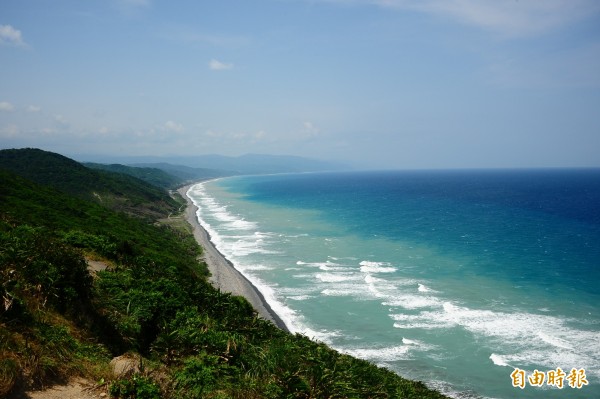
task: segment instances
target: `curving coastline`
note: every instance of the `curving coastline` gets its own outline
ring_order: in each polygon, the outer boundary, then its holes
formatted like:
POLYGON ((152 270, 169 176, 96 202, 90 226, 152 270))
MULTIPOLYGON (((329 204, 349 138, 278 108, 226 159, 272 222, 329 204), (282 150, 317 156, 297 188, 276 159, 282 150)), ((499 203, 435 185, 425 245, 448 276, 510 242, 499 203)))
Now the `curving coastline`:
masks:
POLYGON ((185 218, 192 227, 194 236, 199 245, 203 248, 203 259, 207 265, 210 272, 209 282, 216 288, 222 291, 246 298, 257 312, 260 317, 272 322, 281 329, 285 331, 289 331, 285 324, 272 309, 258 289, 237 270, 232 263, 223 256, 217 249, 212 242, 208 233, 201 225, 198 220, 196 213, 198 208, 193 202, 187 194, 188 190, 197 183, 193 183, 182 187, 177 190, 178 192, 187 202, 185 213, 185 218))

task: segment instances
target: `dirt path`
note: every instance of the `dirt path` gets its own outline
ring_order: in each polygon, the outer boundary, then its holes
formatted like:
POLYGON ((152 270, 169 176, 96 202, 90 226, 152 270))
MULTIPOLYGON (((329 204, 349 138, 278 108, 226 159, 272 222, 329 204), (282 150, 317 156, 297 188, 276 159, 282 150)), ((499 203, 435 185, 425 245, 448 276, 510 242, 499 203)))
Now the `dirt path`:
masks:
POLYGON ((108 398, 108 396, 105 389, 95 389, 95 385, 93 382, 79 378, 71 381, 66 385, 59 385, 40 391, 29 391, 23 392, 14 396, 9 396, 10 399, 89 399, 108 398))

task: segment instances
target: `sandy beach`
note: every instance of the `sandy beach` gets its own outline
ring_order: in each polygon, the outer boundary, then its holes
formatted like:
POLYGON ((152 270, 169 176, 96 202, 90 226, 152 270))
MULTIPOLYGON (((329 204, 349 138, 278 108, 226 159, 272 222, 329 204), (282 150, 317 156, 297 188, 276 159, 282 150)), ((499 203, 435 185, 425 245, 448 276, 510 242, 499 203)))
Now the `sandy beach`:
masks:
POLYGON ((257 288, 240 273, 216 248, 211 241, 209 235, 203 227, 198 222, 196 214, 197 208, 191 200, 186 194, 189 189, 193 184, 182 187, 176 191, 187 201, 187 206, 185 212, 185 218, 192 227, 194 236, 198 243, 203 249, 203 259, 207 265, 211 275, 209 279, 210 283, 216 288, 228 293, 246 298, 257 312, 259 316, 272 322, 280 328, 287 331, 288 329, 280 318, 276 315, 257 288))

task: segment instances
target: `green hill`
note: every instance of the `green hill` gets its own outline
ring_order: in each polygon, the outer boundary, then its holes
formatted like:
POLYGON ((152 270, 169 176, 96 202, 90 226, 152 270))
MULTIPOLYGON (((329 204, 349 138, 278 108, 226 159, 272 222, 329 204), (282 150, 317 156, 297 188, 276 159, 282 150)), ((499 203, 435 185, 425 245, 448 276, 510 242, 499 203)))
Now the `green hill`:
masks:
MULTIPOLYGON (((0 396, 19 397, 25 387, 41 387, 77 376, 97 381, 114 398, 444 398, 441 394, 428 389, 421 383, 406 380, 389 371, 340 353, 304 337, 287 333, 259 318, 245 299, 221 293, 207 283, 205 265, 197 261, 201 250, 189 233, 109 209, 101 203, 87 200, 49 186, 41 185, 11 172, 0 170, 0 344, 0 396), (138 370, 123 376, 113 376, 108 365, 111 358, 124 354, 137 359, 138 370), (91 264, 104 265, 95 271, 89 269, 91 264)), ((66 162, 61 181, 77 181, 95 192, 97 180, 83 181, 94 176, 66 162)))
POLYGON ((165 189, 172 189, 182 185, 187 180, 179 178, 160 169, 155 167, 137 167, 118 164, 83 163, 83 165, 89 168, 101 170, 128 175, 132 176, 155 186, 165 189))
POLYGON ((235 175, 236 173, 231 171, 215 169, 194 167, 166 163, 144 163, 132 164, 132 166, 141 167, 150 167, 159 169, 186 182, 194 182, 222 177, 235 175))
POLYGON ((83 199, 92 200, 112 209, 132 214, 154 218, 164 217, 178 209, 179 204, 175 201, 162 189, 137 178, 120 173, 90 169, 73 160, 58 154, 37 149, 10 149, 0 151, 0 169, 8 170, 42 185, 49 186, 83 199))
POLYGON ((172 189, 188 183, 232 175, 235 173, 226 171, 206 168, 198 168, 180 165, 176 165, 165 163, 156 163, 125 165, 119 164, 111 164, 91 163, 87 162, 82 164, 90 168, 125 174, 135 177, 161 188, 172 189))

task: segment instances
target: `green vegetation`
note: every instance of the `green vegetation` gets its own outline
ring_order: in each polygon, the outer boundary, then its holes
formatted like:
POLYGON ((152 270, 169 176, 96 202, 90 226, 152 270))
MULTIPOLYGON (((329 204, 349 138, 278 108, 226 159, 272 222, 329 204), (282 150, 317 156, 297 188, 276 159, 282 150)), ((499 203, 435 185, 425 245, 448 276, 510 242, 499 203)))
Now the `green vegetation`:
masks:
POLYGON ((163 217, 177 210, 178 206, 172 198, 162 189, 137 178, 119 173, 90 169, 75 161, 61 155, 36 149, 12 149, 8 150, 0 150, 0 169, 5 169, 42 185, 49 186, 77 197, 98 203, 111 209, 147 218, 154 218, 163 217))
MULTIPOLYGON (((428 389, 421 383, 406 380, 389 371, 340 353, 300 335, 292 335, 259 318, 246 300, 217 291, 208 284, 206 266, 197 261, 201 250, 187 231, 115 211, 97 203, 39 184, 0 169, 0 396, 32 386, 39 387, 79 376, 105 382, 109 395, 119 398, 444 398, 441 394, 428 389), (140 369, 116 378, 110 371, 109 359, 127 353, 141 356, 140 369), (106 270, 90 272, 87 263, 92 259, 108 266, 106 270)), ((72 179, 68 169, 61 169, 64 180, 72 179)), ((81 186, 93 188, 93 181, 81 186)))
POLYGON ((89 168, 124 174, 137 178, 155 186, 165 189, 172 189, 185 183, 185 179, 179 178, 160 169, 152 167, 135 167, 116 164, 112 164, 108 165, 95 163, 84 163, 83 165, 89 168))
POLYGON ((211 169, 169 164, 170 163, 159 162, 161 163, 149 163, 135 164, 134 167, 146 167, 159 169, 183 182, 194 182, 228 176, 230 176, 237 173, 231 171, 225 170, 211 169))
POLYGON ((125 174, 132 176, 158 187, 166 189, 172 189, 185 184, 210 179, 227 176, 231 176, 234 172, 212 169, 189 167, 191 166, 175 165, 163 162, 157 163, 147 163, 135 164, 128 166, 120 164, 109 164, 89 163, 87 162, 82 165, 90 168, 125 174))

